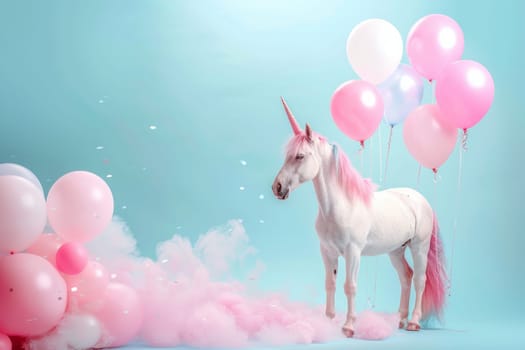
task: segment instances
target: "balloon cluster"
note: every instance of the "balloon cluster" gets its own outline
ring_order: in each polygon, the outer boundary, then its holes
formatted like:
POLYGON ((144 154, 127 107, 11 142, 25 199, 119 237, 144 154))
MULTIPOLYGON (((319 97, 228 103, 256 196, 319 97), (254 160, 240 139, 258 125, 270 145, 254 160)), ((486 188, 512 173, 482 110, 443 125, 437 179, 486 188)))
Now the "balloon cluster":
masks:
MULTIPOLYGON (((130 341, 125 336, 134 330, 112 330, 118 328, 120 319, 133 317, 138 305, 135 291, 123 285, 111 283, 104 267, 96 261, 90 261, 83 244, 101 233, 110 222, 113 214, 113 197, 109 186, 95 174, 83 171, 70 172, 56 181, 45 199, 42 187, 34 174, 20 165, 0 163, 0 349, 11 349, 9 337, 21 337, 27 339, 36 339, 58 328, 68 341, 66 347, 81 349, 98 346, 103 330, 111 330, 111 343, 102 345, 120 345, 130 341), (46 226, 46 217, 55 233, 44 233, 46 226)), ((126 322, 126 327, 130 327, 130 322, 126 322)))
MULTIPOLYGON (((0 164, 0 350, 20 349, 39 350, 75 350, 116 347, 138 340, 148 346, 162 347, 183 345, 208 348, 237 348, 260 344, 276 345, 322 342, 342 337, 340 330, 343 314, 330 321, 318 307, 290 301, 280 293, 255 293, 249 285, 237 280, 215 280, 232 269, 232 263, 242 260, 254 251, 239 220, 232 220, 225 227, 215 228, 200 236, 194 245, 185 237, 177 235, 157 245, 157 259, 138 256, 135 239, 129 233, 125 224, 117 218, 112 219, 113 201, 110 189, 102 179, 88 172, 71 172, 62 177, 51 187, 46 200, 38 180, 29 170, 14 164, 0 164), (55 233, 46 233, 46 214, 55 233)), ((391 335, 397 328, 399 316, 376 313, 372 315, 357 316, 356 337, 363 339, 382 339, 391 335)), ((248 280, 253 281, 260 272, 260 265, 248 274, 248 280)))
POLYGON ((464 37, 460 26, 452 18, 439 14, 433 14, 422 18, 413 25, 408 35, 406 49, 411 65, 402 64, 403 44, 402 37, 394 25, 382 19, 369 19, 358 24, 350 33, 347 42, 347 55, 352 68, 362 80, 347 81, 337 88, 331 99, 331 113, 336 124, 346 135, 362 144, 374 133, 382 119, 392 127, 405 121, 403 133, 405 143, 410 153, 419 163, 435 172, 448 158, 455 146, 458 128, 463 130, 465 138, 468 129, 478 123, 488 112, 494 98, 494 82, 488 70, 479 63, 471 60, 461 60, 464 47, 464 37), (436 103, 421 105, 424 87, 424 78, 435 84, 436 103))

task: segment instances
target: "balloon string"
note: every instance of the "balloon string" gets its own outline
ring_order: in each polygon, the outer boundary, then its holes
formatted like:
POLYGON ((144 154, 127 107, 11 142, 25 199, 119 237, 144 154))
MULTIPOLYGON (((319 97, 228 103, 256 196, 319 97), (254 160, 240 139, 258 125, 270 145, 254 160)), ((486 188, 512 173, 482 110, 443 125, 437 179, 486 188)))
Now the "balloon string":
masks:
POLYGON ((456 208, 454 216, 452 235, 452 241, 450 251, 450 261, 448 275, 448 296, 452 296, 452 284, 453 264, 454 260, 455 244, 457 233, 458 217, 458 213, 461 207, 461 191, 463 160, 463 155, 468 149, 466 145, 468 136, 465 128, 462 138, 462 146, 459 151, 458 177, 457 181, 456 202, 456 208))
POLYGON ((421 168, 422 168, 421 164, 418 165, 417 178, 417 187, 419 190, 420 182, 421 168))
POLYGON ((431 90, 432 102, 432 104, 435 104, 436 103, 435 92, 435 85, 432 79, 429 80, 431 90))
POLYGON ((390 127, 387 145, 387 150, 385 158, 385 168, 383 174, 383 180, 385 180, 387 176, 388 165, 389 163, 389 159, 391 147, 391 143, 393 131, 393 125, 390 126, 390 127))
POLYGON ((468 143, 467 145, 468 137, 468 131, 465 127, 463 130, 462 142, 462 149, 463 151, 467 151, 468 149, 468 143))
POLYGON ((373 178, 373 172, 372 174, 373 168, 372 156, 373 152, 373 144, 372 139, 370 139, 368 153, 368 173, 370 178, 373 178))
POLYGON ((373 290, 372 309, 376 308, 375 307, 377 293, 377 289, 378 271, 378 257, 374 257, 374 281, 373 290))
POLYGON ((382 138, 381 125, 379 125, 379 136, 378 140, 379 146, 379 174, 380 184, 382 184, 383 180, 383 170, 382 151, 382 138))
POLYGON ((361 146, 358 150, 358 152, 360 160, 360 167, 362 174, 364 171, 364 162, 363 157, 364 149, 364 145, 363 141, 360 142, 361 146))
POLYGON ((433 182, 437 184, 438 183, 441 181, 441 177, 438 173, 438 169, 437 168, 433 168, 432 170, 434 174, 433 182))

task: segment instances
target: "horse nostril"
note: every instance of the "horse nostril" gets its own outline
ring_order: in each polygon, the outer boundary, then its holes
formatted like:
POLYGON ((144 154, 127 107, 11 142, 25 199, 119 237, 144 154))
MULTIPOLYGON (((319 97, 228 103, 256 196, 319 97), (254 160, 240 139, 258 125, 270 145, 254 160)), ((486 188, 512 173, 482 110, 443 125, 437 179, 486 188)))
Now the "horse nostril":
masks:
POLYGON ((282 193, 281 192, 282 187, 280 183, 277 183, 277 188, 276 188, 278 193, 282 193))

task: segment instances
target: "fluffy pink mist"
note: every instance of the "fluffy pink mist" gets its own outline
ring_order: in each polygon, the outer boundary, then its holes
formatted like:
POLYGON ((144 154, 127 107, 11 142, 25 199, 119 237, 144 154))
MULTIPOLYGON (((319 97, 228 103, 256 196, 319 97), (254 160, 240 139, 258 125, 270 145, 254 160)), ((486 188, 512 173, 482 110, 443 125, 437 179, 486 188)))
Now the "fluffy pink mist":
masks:
MULTIPOLYGON (((116 218, 100 236, 86 245, 92 258, 105 266, 110 276, 111 283, 123 284, 134 289, 139 298, 141 325, 133 338, 149 346, 169 346, 186 345, 194 347, 237 348, 255 344, 275 345, 319 343, 341 338, 342 319, 330 320, 325 317, 323 308, 291 301, 284 295, 255 292, 239 281, 225 281, 223 277, 248 255, 254 254, 255 250, 251 245, 241 222, 233 220, 223 227, 214 229, 203 235, 193 244, 186 238, 176 235, 157 246, 157 260, 138 256, 135 240, 124 222, 116 218)), ((384 339, 395 331, 398 320, 390 316, 371 313, 365 313, 356 320, 356 337, 367 339, 384 339)), ((36 350, 71 348, 70 342, 63 335, 60 326, 46 337, 30 342, 30 348, 36 350)), ((257 279, 265 266, 258 260, 254 269, 248 275, 248 279, 257 279)), ((89 308, 79 309, 71 308, 70 313, 89 313, 89 308)), ((109 336, 100 340, 98 344, 112 344, 109 336)), ((108 334, 101 321, 101 334, 108 334)))
POLYGON ((367 310, 359 314, 356 319, 354 336, 357 338, 371 340, 381 340, 390 337, 398 327, 400 319, 399 314, 389 314, 379 313, 367 310))

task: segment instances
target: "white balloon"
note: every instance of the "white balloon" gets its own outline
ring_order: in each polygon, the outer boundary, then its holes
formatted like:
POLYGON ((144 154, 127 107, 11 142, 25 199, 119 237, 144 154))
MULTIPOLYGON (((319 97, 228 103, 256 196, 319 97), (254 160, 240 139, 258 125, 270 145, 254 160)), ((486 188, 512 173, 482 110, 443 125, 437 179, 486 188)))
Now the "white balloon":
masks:
POLYGON ((4 176, 9 175, 22 177, 34 184, 43 194, 44 192, 42 186, 40 182, 34 173, 33 173, 28 169, 18 164, 10 163, 2 163, 0 166, 0 176, 4 176))
POLYGON ((93 348, 99 340, 101 336, 101 327, 99 321, 94 316, 87 314, 69 314, 62 321, 59 328, 59 334, 66 340, 70 347, 77 350, 93 348))
POLYGON ((348 36, 346 49, 348 58, 351 65, 360 78, 374 84, 379 84, 388 78, 397 68, 400 64, 403 52, 403 41, 401 35, 395 26, 383 19, 368 19, 356 25, 348 36))

